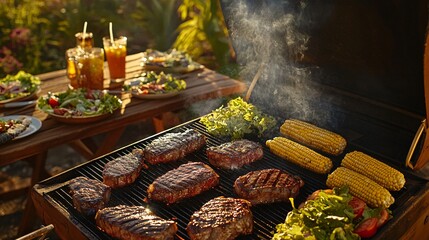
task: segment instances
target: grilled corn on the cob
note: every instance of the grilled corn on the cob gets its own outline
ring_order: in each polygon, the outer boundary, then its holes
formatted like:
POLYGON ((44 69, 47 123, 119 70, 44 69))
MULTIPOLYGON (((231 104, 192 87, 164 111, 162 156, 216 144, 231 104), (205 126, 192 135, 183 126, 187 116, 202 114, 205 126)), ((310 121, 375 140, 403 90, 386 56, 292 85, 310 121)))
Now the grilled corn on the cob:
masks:
POLYGON ((405 182, 405 178, 403 174, 397 170, 391 167, 364 153, 358 151, 354 151, 345 155, 345 156, 341 163, 341 166, 348 168, 365 176, 371 179, 387 189, 391 191, 398 191, 404 186, 405 182))
POLYGON ((293 140, 315 149, 334 155, 338 155, 342 153, 345 148, 347 143, 345 139, 340 135, 324 129, 318 127, 309 123, 294 119, 289 119, 284 122, 280 128, 280 132, 293 140))
POLYGON ((328 175, 326 185, 331 188, 336 187, 340 187, 346 185, 348 186, 351 194, 361 199, 371 206, 374 207, 383 207, 387 208, 394 203, 394 199, 391 195, 389 191, 375 182, 363 175, 352 170, 343 167, 339 167, 328 175))
POLYGON ((281 157, 302 167, 317 173, 324 174, 328 173, 331 169, 333 165, 331 160, 328 158, 304 146, 283 137, 275 137, 275 138, 266 142, 266 144, 270 149, 273 153, 281 157))

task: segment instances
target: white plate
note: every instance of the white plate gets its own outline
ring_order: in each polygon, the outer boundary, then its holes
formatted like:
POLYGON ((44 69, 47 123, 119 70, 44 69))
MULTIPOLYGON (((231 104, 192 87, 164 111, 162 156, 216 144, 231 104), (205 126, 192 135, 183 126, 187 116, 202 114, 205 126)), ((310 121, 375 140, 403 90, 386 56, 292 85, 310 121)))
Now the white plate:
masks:
POLYGON ((176 91, 167 93, 149 94, 139 94, 138 92, 134 91, 132 91, 132 96, 137 98, 150 100, 153 99, 153 100, 157 99, 161 99, 170 98, 178 95, 182 92, 180 91, 176 91))
POLYGON ((22 117, 30 118, 31 119, 31 123, 24 132, 23 132, 13 139, 14 140, 26 137, 36 132, 41 128, 42 124, 42 122, 37 118, 31 116, 23 115, 12 115, 8 116, 4 116, 0 117, 0 119, 7 120, 17 120, 22 117))

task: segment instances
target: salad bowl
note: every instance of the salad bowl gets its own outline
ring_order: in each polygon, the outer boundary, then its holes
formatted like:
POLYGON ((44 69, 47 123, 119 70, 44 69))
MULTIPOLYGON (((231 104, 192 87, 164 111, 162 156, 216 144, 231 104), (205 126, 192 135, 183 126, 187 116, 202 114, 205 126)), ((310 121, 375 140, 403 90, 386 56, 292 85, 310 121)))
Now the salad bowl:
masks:
POLYGON ((39 98, 37 106, 40 110, 46 113, 51 117, 58 121, 66 123, 86 123, 95 122, 106 118, 112 115, 120 109, 122 105, 122 101, 118 97, 109 94, 104 91, 100 90, 76 89, 69 89, 64 92, 56 93, 49 93, 39 98))

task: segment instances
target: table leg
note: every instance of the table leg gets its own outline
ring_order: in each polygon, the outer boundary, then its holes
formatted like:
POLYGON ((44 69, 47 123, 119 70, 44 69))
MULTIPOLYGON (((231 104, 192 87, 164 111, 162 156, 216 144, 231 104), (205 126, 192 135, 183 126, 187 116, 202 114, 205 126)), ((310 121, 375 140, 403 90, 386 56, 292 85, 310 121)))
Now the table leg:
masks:
POLYGON ((181 123, 179 118, 177 114, 174 112, 167 112, 152 118, 152 122, 155 129, 156 133, 163 131, 171 126, 175 126, 181 123))
POLYGON ((47 152, 43 152, 35 156, 33 161, 31 162, 33 166, 33 170, 31 178, 31 184, 27 196, 27 201, 18 231, 19 236, 32 231, 32 225, 37 217, 33 203, 30 195, 32 186, 33 186, 40 181, 46 176, 46 172, 44 168, 47 156, 47 152))
POLYGON ((80 154, 86 159, 89 160, 93 158, 94 154, 94 152, 81 140, 75 140, 69 143, 68 143, 72 148, 80 154))
POLYGON ((92 159, 105 154, 113 150, 119 139, 122 135, 125 129, 125 126, 116 129, 112 131, 108 132, 100 146, 94 146, 95 142, 88 139, 84 140, 76 140, 69 143, 72 148, 88 160, 92 159), (91 150, 95 148, 95 151, 91 150))
POLYGON ((157 116, 152 118, 152 122, 155 129, 156 134, 157 133, 165 130, 163 121, 162 116, 161 114, 161 116, 157 116))
POLYGON ((124 127, 118 128, 114 130, 109 132, 105 137, 103 142, 98 148, 94 155, 94 157, 97 157, 103 155, 112 151, 118 141, 122 135, 125 129, 125 125, 124 127))

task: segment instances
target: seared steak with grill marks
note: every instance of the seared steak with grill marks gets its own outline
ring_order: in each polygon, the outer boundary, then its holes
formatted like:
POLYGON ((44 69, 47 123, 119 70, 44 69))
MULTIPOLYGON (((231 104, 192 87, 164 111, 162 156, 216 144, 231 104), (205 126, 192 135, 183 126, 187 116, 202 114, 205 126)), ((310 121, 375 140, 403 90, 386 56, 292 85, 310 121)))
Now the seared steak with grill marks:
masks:
POLYGON ((112 188, 116 188, 125 186, 131 184, 136 180, 139 175, 144 164, 143 155, 143 151, 140 149, 134 149, 131 153, 117 158, 105 164, 102 174, 103 176, 103 182, 107 185, 111 186, 112 188))
POLYGON ((170 204, 185 198, 193 197, 219 184, 219 176, 214 170, 204 163, 198 162, 192 162, 183 164, 177 168, 169 171, 155 180, 148 188, 148 198, 152 200, 166 202, 164 203, 170 204))
POLYGON ((237 178, 234 184, 234 189, 239 197, 249 200, 253 204, 278 202, 281 201, 288 201, 289 197, 294 197, 298 195, 300 189, 304 184, 303 180, 297 176, 293 176, 284 171, 277 169, 264 169, 266 170, 253 171, 237 178))
POLYGON ((111 236, 120 239, 131 240, 135 239, 144 240, 166 240, 173 239, 178 229, 177 228, 176 222, 170 220, 166 220, 151 213, 150 210, 142 206, 130 206, 120 205, 118 206, 105 208, 97 212, 95 219, 97 226, 102 230, 111 236))
POLYGON ((145 159, 151 164, 163 163, 168 162, 175 161, 184 157, 184 156, 197 150, 204 146, 206 142, 205 136, 193 129, 189 129, 184 132, 180 133, 168 133, 152 141, 145 149, 145 159))
POLYGON ((73 202, 74 207, 80 212, 84 214, 89 215, 95 214, 98 210, 103 208, 110 199, 111 192, 111 188, 99 181, 91 179, 81 176, 82 177, 77 177, 71 180, 69 183, 70 192, 72 196, 73 202))
POLYGON ((262 146, 258 143, 248 140, 244 139, 230 142, 217 146, 207 148, 207 156, 210 163, 215 166, 226 169, 236 169, 260 159, 263 157, 263 151, 262 146))
POLYGON ((242 199, 219 197, 216 198, 211 200, 202 206, 200 210, 196 211, 191 217, 190 221, 186 229, 188 234, 192 240, 197 240, 214 239, 219 240, 234 239, 240 235, 246 235, 252 233, 253 229, 253 216, 250 209, 251 205, 249 201, 242 199))

